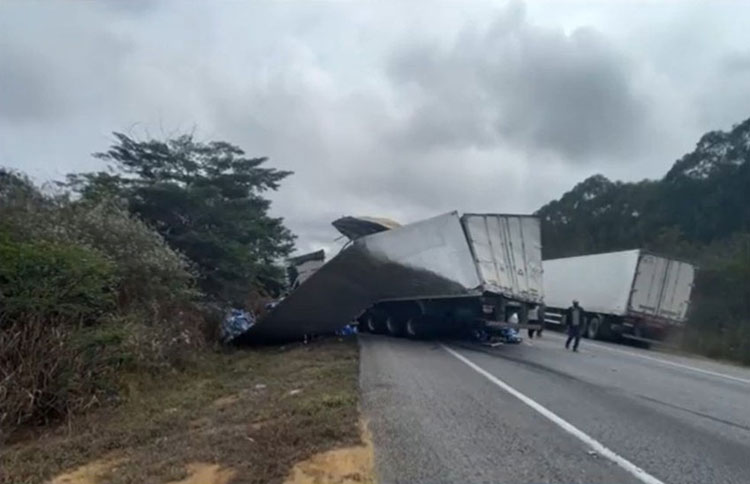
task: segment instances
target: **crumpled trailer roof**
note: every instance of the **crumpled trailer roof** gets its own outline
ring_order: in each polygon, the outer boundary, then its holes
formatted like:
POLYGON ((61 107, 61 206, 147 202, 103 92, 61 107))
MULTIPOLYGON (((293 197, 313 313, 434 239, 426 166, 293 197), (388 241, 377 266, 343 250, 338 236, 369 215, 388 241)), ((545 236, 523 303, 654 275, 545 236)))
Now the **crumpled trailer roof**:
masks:
POLYGON ((393 229, 402 225, 390 219, 379 217, 370 217, 362 216, 356 217, 350 216, 346 216, 333 221, 332 224, 338 231, 351 240, 354 240, 361 237, 393 229))
POLYGON ((385 300, 471 296, 481 294, 482 286, 458 213, 453 212, 359 238, 324 265, 252 327, 246 336, 252 338, 275 339, 289 339, 300 338, 306 334, 332 332, 351 322, 374 303, 385 300))

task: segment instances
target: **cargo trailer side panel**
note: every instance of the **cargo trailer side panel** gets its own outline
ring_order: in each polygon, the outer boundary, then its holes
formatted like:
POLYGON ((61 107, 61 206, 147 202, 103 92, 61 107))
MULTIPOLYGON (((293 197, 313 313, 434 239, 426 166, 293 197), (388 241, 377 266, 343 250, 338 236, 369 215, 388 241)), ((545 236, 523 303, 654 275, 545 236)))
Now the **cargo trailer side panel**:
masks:
POLYGON ((458 215, 450 212, 444 215, 363 237, 355 241, 314 273, 249 331, 246 336, 270 339, 287 339, 298 338, 306 334, 331 332, 354 320, 360 313, 376 302, 393 299, 472 296, 480 293, 480 283, 458 215))
POLYGON ((528 216, 487 214, 466 214, 461 218, 482 285, 485 291, 528 302, 537 303, 543 300, 543 276, 541 256, 541 243, 539 218, 528 216))
POLYGON ((576 299, 586 311, 620 316, 626 314, 639 258, 639 250, 617 252, 549 260, 543 261, 544 273, 544 289, 545 305, 550 308, 567 308, 576 299))

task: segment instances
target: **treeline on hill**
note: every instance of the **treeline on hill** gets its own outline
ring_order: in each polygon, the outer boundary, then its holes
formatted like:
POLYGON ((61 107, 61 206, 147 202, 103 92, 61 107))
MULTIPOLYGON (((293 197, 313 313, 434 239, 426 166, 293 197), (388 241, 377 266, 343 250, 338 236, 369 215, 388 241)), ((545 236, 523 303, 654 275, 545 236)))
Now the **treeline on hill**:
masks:
POLYGON ((683 342, 688 349, 714 357, 727 358, 750 364, 750 118, 728 132, 716 131, 705 134, 692 152, 679 159, 661 180, 646 180, 635 183, 613 182, 600 175, 590 177, 556 200, 538 210, 542 225, 545 259, 634 248, 645 248, 664 255, 690 260, 699 266, 690 315, 683 342))
POLYGON ((40 189, 21 173, 0 169, 0 442, 15 427, 29 423, 41 423, 121 397, 122 376, 132 372, 176 371, 215 337, 221 312, 216 309, 228 304, 246 304, 279 288, 284 274, 273 262, 292 251, 293 237, 280 220, 268 215, 269 202, 262 194, 275 188, 290 173, 263 167, 265 158, 247 158, 238 147, 222 142, 200 143, 188 135, 165 141, 139 141, 118 133, 109 151, 94 155, 111 165, 109 171, 70 175, 53 196, 40 189))

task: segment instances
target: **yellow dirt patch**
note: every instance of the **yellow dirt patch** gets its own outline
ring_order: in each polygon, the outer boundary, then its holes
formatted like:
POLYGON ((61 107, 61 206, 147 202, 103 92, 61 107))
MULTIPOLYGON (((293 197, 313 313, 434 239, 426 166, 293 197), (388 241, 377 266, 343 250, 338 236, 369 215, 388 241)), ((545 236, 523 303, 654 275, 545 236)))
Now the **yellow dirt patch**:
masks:
POLYGON ((58 475, 50 481, 50 484, 98 484, 103 476, 111 471, 115 467, 125 461, 125 459, 100 459, 79 467, 69 472, 58 475))
POLYGON ((188 473, 188 477, 179 481, 173 481, 167 484, 227 484, 235 476, 236 472, 231 469, 222 469, 218 464, 198 463, 193 463, 187 465, 188 473))
POLYGON ((363 445, 337 449, 314 455, 310 459, 295 464, 284 484, 372 484, 376 482, 374 475, 374 454, 371 436, 365 422, 360 422, 363 445))
POLYGON ((212 405, 216 408, 224 408, 233 405, 239 401, 240 399, 238 395, 232 395, 228 396, 222 397, 213 402, 212 405))

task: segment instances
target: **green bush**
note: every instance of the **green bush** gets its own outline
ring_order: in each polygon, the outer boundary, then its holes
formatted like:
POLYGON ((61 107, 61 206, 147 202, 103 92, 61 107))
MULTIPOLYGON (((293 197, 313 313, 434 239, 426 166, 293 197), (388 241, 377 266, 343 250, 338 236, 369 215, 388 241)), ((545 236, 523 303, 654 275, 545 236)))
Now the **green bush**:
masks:
POLYGON ((104 254, 113 262, 118 280, 118 301, 121 307, 136 305, 153 309, 158 312, 158 306, 170 306, 195 299, 198 294, 195 288, 195 278, 186 259, 168 246, 160 235, 111 201, 104 201, 96 204, 84 203, 70 204, 59 210, 59 225, 64 228, 66 238, 83 246, 91 247, 104 254))
POLYGON ((202 316, 196 307, 195 279, 185 258, 168 247, 160 235, 111 201, 91 203, 69 200, 66 196, 45 196, 24 176, 0 170, 0 438, 15 426, 36 422, 41 423, 119 398, 123 375, 132 372, 157 372, 185 364, 204 343, 202 316))
POLYGON ((724 244, 706 248, 705 252, 712 255, 704 260, 696 280, 690 316, 686 330, 685 343, 689 349, 712 357, 730 359, 750 365, 750 235, 739 236, 724 244))
POLYGON ((113 289, 116 283, 115 266, 95 251, 68 244, 43 241, 20 242, 12 240, 7 232, 0 230, 0 304, 2 321, 33 316, 37 319, 57 319, 70 322, 91 321, 114 307, 113 289))
POLYGON ((121 310, 128 307, 148 308, 152 313, 158 313, 161 307, 180 305, 197 298, 196 279, 186 258, 168 246, 161 235, 113 201, 105 199, 97 202, 71 201, 65 196, 43 196, 24 176, 0 170, 0 220, 12 239, 22 241, 42 241, 93 250, 112 262, 118 283, 116 287, 118 305, 121 310))

